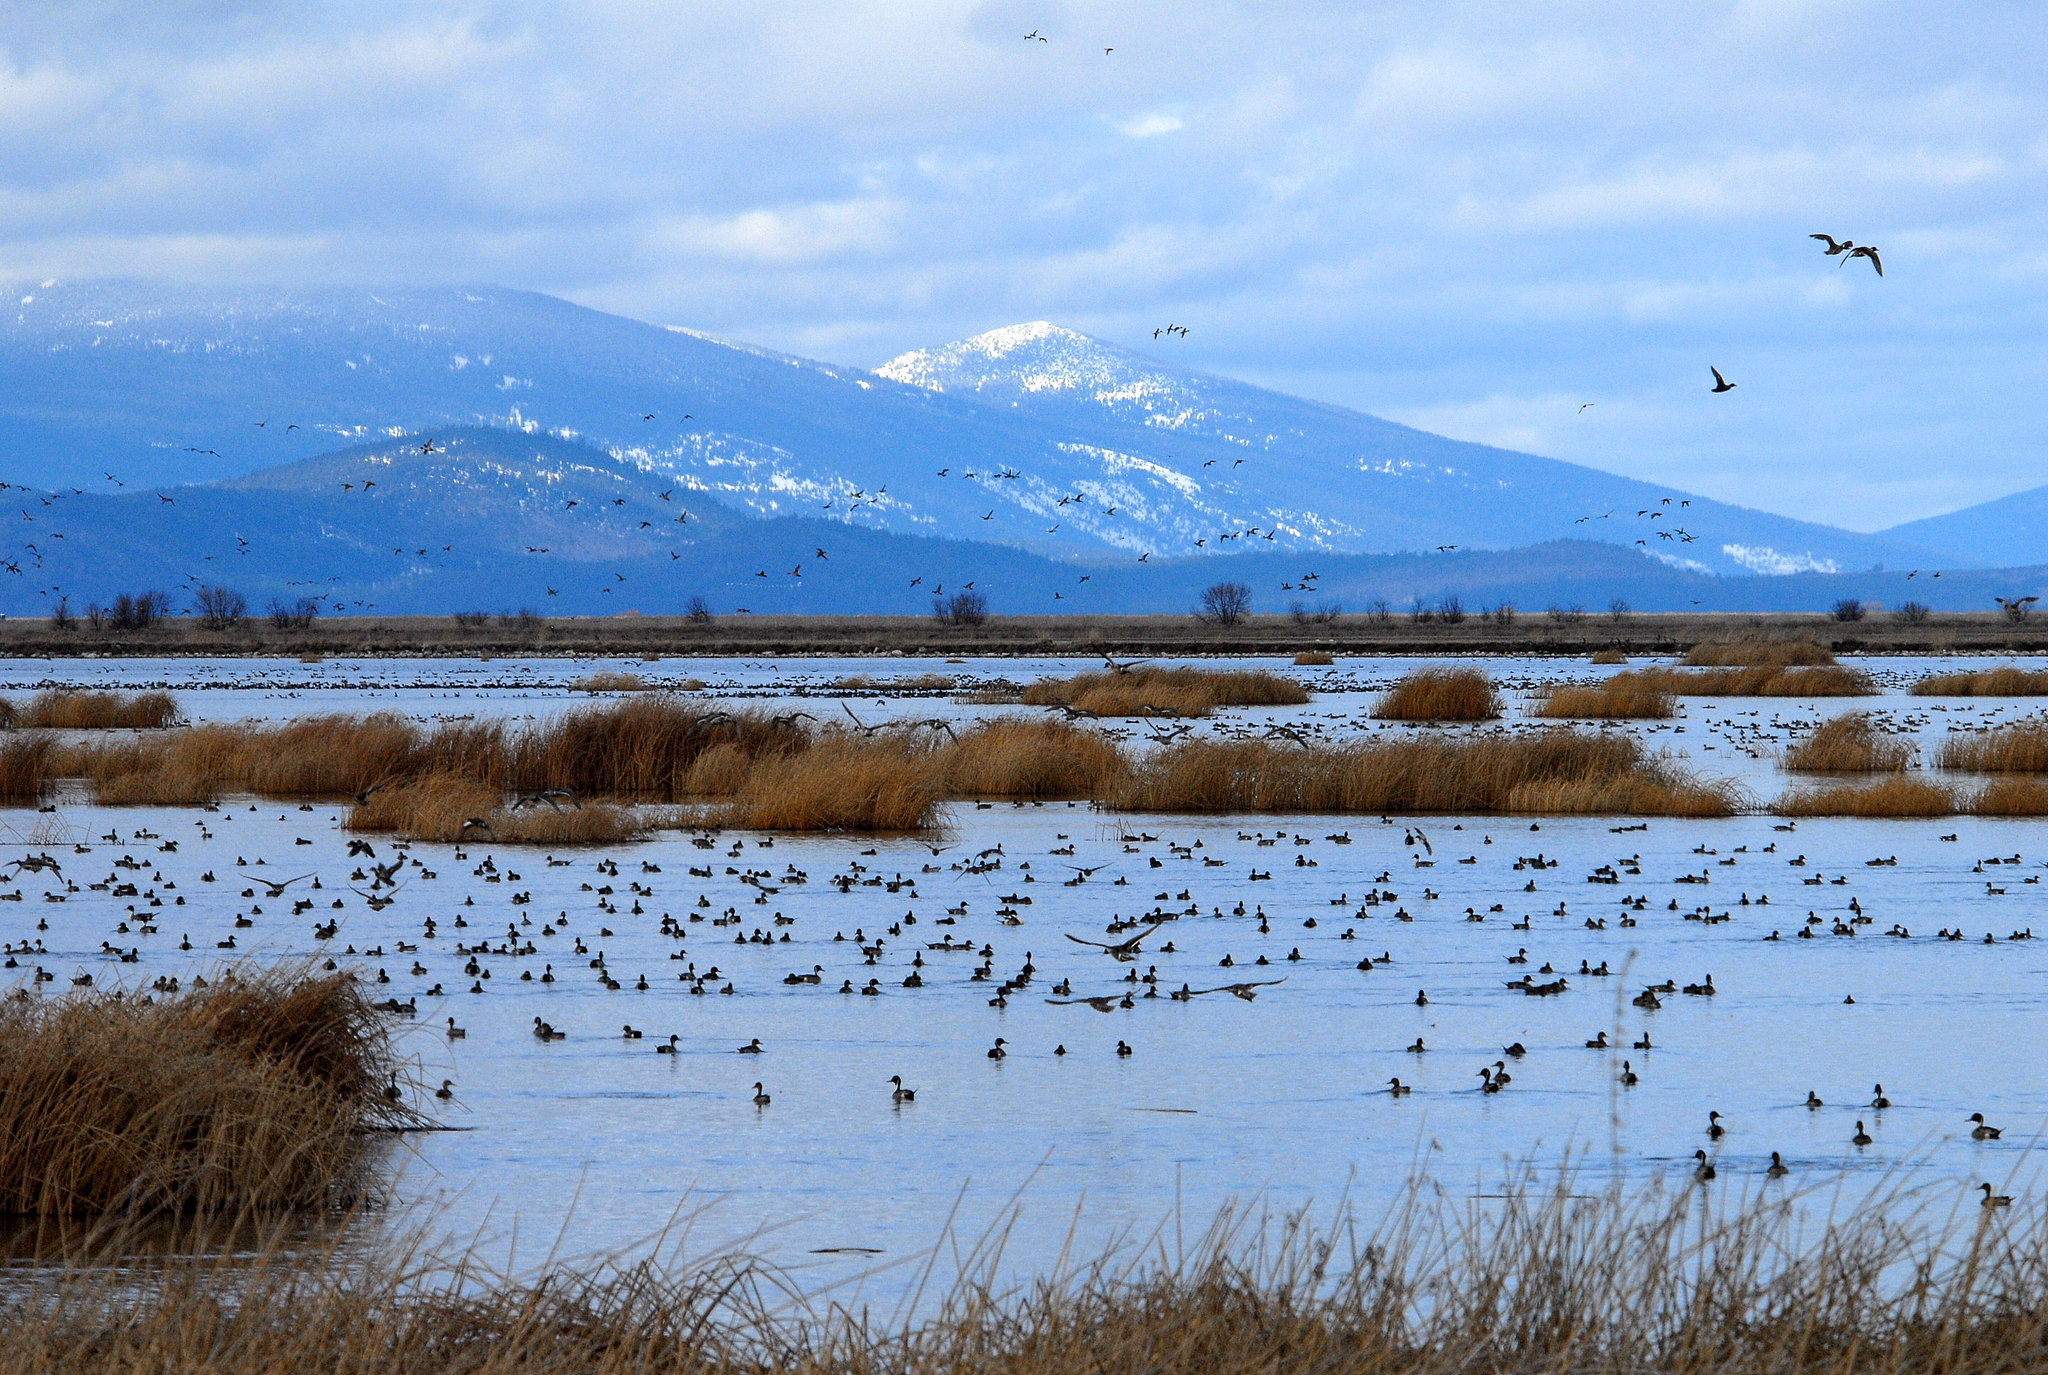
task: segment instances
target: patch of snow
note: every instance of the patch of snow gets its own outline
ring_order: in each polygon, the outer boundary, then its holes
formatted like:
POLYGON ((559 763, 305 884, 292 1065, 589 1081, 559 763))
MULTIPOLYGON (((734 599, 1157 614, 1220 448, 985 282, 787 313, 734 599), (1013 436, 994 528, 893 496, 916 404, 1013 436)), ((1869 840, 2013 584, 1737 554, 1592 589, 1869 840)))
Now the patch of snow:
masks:
POLYGON ((1834 559, 1815 558, 1811 553, 1785 554, 1770 546, 1753 546, 1737 544, 1723 544, 1721 552, 1739 565, 1753 573, 1766 576, 1782 576, 1808 572, 1831 574, 1842 571, 1834 559))

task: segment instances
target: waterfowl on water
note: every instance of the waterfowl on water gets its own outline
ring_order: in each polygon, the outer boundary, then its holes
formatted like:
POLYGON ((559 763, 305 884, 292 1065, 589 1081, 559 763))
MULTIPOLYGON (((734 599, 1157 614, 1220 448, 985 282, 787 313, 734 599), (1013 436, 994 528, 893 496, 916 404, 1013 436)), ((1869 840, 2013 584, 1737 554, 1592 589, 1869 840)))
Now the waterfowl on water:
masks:
POLYGON ((1639 1081, 1639 1076, 1633 1071, 1629 1060, 1624 1060, 1624 1068, 1619 1081, 1625 1086, 1635 1086, 1639 1081))
POLYGON ((992 1046, 986 1053, 986 1058, 997 1060, 1005 1058, 1007 1053, 1004 1048, 1006 1042, 1004 1038, 997 1037, 992 1046))
POLYGON ((457 1025, 453 1017, 448 1017, 447 1022, 447 1038, 452 1040, 457 1039, 467 1039, 467 1030, 457 1025))
POLYGON ((753 1086, 755 1090, 752 1101, 758 1107, 764 1107, 770 1103, 771 1097, 765 1090, 762 1082, 756 1081, 753 1086))
POLYGON ((1804 1106, 1810 1109, 1818 1109, 1824 1106, 1824 1102, 1817 1095, 1814 1091, 1809 1090, 1804 1106))
POLYGON ((1390 1078, 1389 1092, 1391 1096, 1409 1096, 1412 1092, 1412 1087, 1404 1084, 1398 1077, 1390 1078))
POLYGON ((1859 1119, 1856 1123, 1856 1131, 1852 1138, 1852 1144, 1862 1148, 1872 1144, 1873 1140, 1866 1131, 1864 1122, 1859 1119))
POLYGON ((1973 1113, 1968 1120, 1976 1124, 1971 1133, 1972 1139, 1979 1141, 1999 1139, 2002 1133, 2002 1129, 1993 1127, 1988 1124, 1981 1113, 1973 1113))
POLYGON ((1783 1162, 1779 1152, 1773 1151, 1771 1157, 1771 1164, 1765 1171, 1768 1177, 1776 1178, 1783 1177, 1789 1173, 1789 1169, 1783 1162))
POLYGON ((680 1038, 678 1034, 671 1034, 666 1044, 657 1045, 656 1050, 657 1054, 674 1055, 678 1054, 677 1045, 680 1038))
POLYGON ((440 1087, 434 1095, 437 1099, 448 1100, 453 1098, 452 1085, 453 1081, 444 1079, 440 1087))
POLYGON ((890 1082, 893 1084, 892 1101, 898 1103, 915 1101, 916 1090, 905 1088, 900 1075, 891 1076, 890 1082))
POLYGON ((748 1054, 761 1054, 765 1052, 761 1044, 760 1038, 755 1037, 748 1044, 738 1048, 737 1053, 748 1054))
POLYGON ((1870 1105, 1872 1109, 1881 1111, 1890 1108, 1893 1104, 1885 1094, 1881 1083, 1874 1085, 1874 1096, 1870 1105))
POLYGON ((1977 1186, 1985 1195, 1981 1206, 1987 1208, 2001 1208, 2010 1207, 2013 1201, 2011 1196, 1994 1194, 1992 1185, 1987 1182, 1977 1186))
POLYGON ((1716 1178, 1717 1172, 1715 1167, 1707 1158, 1704 1149, 1695 1151, 1696 1166, 1693 1173, 1696 1180, 1703 1182, 1711 1181, 1716 1178))
POLYGON ((1710 1111, 1708 1125, 1706 1132, 1710 1139, 1718 1140, 1726 1136, 1726 1129, 1720 1123, 1720 1114, 1716 1111, 1710 1111))

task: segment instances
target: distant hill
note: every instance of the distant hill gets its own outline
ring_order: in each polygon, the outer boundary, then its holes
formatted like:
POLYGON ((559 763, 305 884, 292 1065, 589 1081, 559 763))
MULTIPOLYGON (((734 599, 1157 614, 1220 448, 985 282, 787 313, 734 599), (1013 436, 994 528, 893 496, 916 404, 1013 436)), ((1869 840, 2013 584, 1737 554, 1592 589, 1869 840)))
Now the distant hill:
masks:
POLYGON ((2048 486, 2032 489, 1945 514, 1902 524, 1882 533, 1885 538, 1929 549, 1941 558, 1961 566, 2023 565, 2048 561, 2048 486))
POLYGON ((1935 556, 1902 543, 1748 510, 1563 462, 1443 438, 1366 415, 1197 373, 1046 323, 1020 325, 897 359, 875 372, 837 367, 588 310, 543 295, 499 289, 218 289, 126 282, 17 285, 0 326, 0 477, 97 493, 236 477, 383 436, 463 426, 511 427, 579 439, 752 516, 801 517, 880 532, 972 540, 1063 558, 1205 557, 1254 547, 1331 554, 1507 549, 1574 537, 1640 550, 1677 571, 1737 576, 1932 564, 1935 556))
POLYGON ((1598 615, 1618 596, 1637 610, 1823 610, 1840 596, 1897 603, 1911 597, 1943 609, 1989 609, 1991 596, 2048 591, 2043 569, 1905 577, 1904 572, 1723 577, 1675 567, 1635 548, 1584 540, 1426 554, 1340 554, 1266 547, 1220 557, 1056 559, 1007 545, 903 534, 810 517, 754 517, 645 463, 555 436, 481 427, 451 427, 353 446, 214 483, 119 494, 10 490, 19 518, 0 523, 0 614, 41 616, 61 596, 77 611, 125 591, 166 590, 183 609, 201 584, 239 589, 259 613, 274 599, 314 598, 324 613, 444 614, 470 610, 583 614, 679 612, 700 595, 718 612, 922 614, 936 593, 974 589, 995 613, 1189 612, 1205 585, 1226 578, 1248 584, 1256 611, 1391 610, 1456 598, 1472 614, 1510 602, 1526 616, 1576 608, 1598 615))

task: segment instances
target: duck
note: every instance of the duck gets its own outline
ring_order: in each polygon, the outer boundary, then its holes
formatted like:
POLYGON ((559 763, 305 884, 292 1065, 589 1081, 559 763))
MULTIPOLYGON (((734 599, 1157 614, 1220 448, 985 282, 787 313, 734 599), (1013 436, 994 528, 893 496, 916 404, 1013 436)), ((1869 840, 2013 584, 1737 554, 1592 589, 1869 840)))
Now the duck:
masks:
POLYGON ((1395 1097, 1408 1096, 1412 1094, 1412 1086, 1404 1084, 1398 1077, 1392 1077, 1389 1082, 1389 1095, 1395 1097))
POLYGON ((1716 1178, 1717 1172, 1715 1167, 1707 1158, 1704 1149, 1695 1151, 1696 1166, 1693 1173, 1695 1179, 1701 1182, 1708 1182, 1716 1178))
POLYGON ((1789 1168, 1783 1162, 1779 1152, 1773 1151, 1771 1155, 1771 1163, 1765 1172, 1768 1177, 1779 1178, 1789 1174, 1789 1168))
POLYGON ((630 1024, 625 1024, 622 1028, 622 1039, 643 1039, 643 1034, 641 1031, 630 1026, 630 1024))
POLYGON ((1994 1140, 2001 1138, 2002 1129, 1993 1127, 1988 1124, 1981 1113, 1973 1113, 1968 1120, 1976 1124, 1971 1133, 1972 1139, 1977 1141, 1994 1140))
POLYGON ((1874 1084, 1874 1096, 1870 1107, 1875 1110, 1885 1110, 1892 1106, 1891 1100, 1886 1096, 1881 1084, 1874 1084))
POLYGON ((671 1034, 666 1043, 657 1045, 656 1053, 667 1055, 675 1055, 679 1053, 677 1047, 680 1037, 676 1034, 671 1034))
POLYGON ((1481 1092, 1485 1094, 1494 1094, 1500 1092, 1502 1086, 1492 1078, 1492 1067, 1482 1067, 1477 1073, 1482 1079, 1481 1092))
POLYGON ((1602 1030, 1593 1038, 1588 1040, 1584 1043, 1586 1048, 1593 1049, 1605 1049, 1609 1048, 1606 1031, 1602 1030))
POLYGON ((760 1054, 765 1053, 759 1037, 755 1037, 748 1044, 738 1048, 736 1053, 749 1054, 760 1054))
POLYGON ((1426 1049, 1423 1038, 1419 1036, 1415 1042, 1405 1049, 1410 1053, 1424 1053, 1426 1049))
POLYGON ((916 1090, 905 1088, 900 1075, 890 1077, 890 1081, 893 1085, 892 1102, 901 1103, 914 1101, 916 1096, 916 1090))
POLYGON ((996 1037, 992 1046, 986 1053, 986 1058, 993 1060, 1000 1060, 1006 1057, 1007 1053, 1005 1049, 1006 1042, 1004 1038, 996 1037))
POLYGON ((1824 1102, 1815 1092, 1810 1089, 1804 1104, 1809 1110, 1814 1110, 1825 1106, 1824 1102))
POLYGON ((1710 1111, 1708 1125, 1706 1132, 1710 1139, 1721 1140, 1726 1134, 1726 1128, 1721 1125, 1719 1111, 1710 1111))
POLYGON ((444 1079, 440 1087, 435 1093, 435 1098, 446 1101, 453 1098, 452 1085, 453 1081, 444 1079))
POLYGON ((765 1090, 763 1085, 760 1081, 756 1081, 753 1086, 755 1090, 752 1101, 758 1107, 766 1107, 771 1101, 771 1097, 765 1090))
POLYGON ((1654 1049, 1649 1035, 1646 1031, 1638 1040, 1632 1043, 1632 1049, 1641 1051, 1654 1049))
POLYGON ((1621 1085, 1631 1087, 1637 1085, 1640 1077, 1633 1071, 1629 1060, 1624 1060, 1624 1068, 1620 1078, 1621 1085))
POLYGON ((1504 1048, 1503 1053, 1509 1058, 1522 1058, 1528 1053, 1523 1045, 1518 1041, 1504 1048))
POLYGON ((1993 1193, 1993 1187, 1989 1182, 1978 1185, 1984 1194, 1984 1198, 1980 1206, 1989 1209, 2003 1208, 2010 1207, 2013 1201, 2011 1195, 2001 1195, 1993 1193))
POLYGON ((467 1035, 466 1029, 458 1026, 453 1017, 448 1017, 446 1037, 451 1040, 466 1039, 467 1035))
POLYGON ((1873 1143, 1873 1138, 1866 1132, 1864 1121, 1858 1120, 1856 1124, 1856 1131, 1852 1138, 1852 1144, 1859 1147, 1865 1147, 1873 1143))

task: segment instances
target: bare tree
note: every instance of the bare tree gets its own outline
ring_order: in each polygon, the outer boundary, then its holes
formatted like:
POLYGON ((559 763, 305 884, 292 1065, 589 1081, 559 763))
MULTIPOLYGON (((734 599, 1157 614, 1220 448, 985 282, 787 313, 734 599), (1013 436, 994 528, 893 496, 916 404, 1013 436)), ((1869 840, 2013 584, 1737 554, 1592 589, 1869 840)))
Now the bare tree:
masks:
POLYGON ((983 625, 988 617, 986 597, 978 591, 964 590, 947 597, 934 597, 933 616, 940 624, 971 627, 983 625))
POLYGON ((195 607, 200 613, 202 625, 211 630, 231 630, 245 618, 248 608, 246 597, 232 589, 216 585, 202 585, 195 594, 195 607))
POLYGON ((692 595, 686 604, 684 614, 688 621, 697 625, 709 625, 713 619, 713 614, 707 601, 702 595, 692 595))
POLYGON ((1607 612, 1610 623, 1620 625, 1625 622, 1631 611, 1631 607, 1624 597, 1616 595, 1609 603, 1607 612))
POLYGON ((273 598, 269 604, 268 619, 271 626, 278 630, 307 629, 319 612, 318 604, 310 597, 302 596, 291 602, 273 598))
POLYGON ((1234 626, 1243 622, 1251 612, 1251 588, 1242 582, 1219 582, 1203 590, 1196 616, 1205 622, 1223 626, 1234 626))
POLYGON ((1582 606, 1575 604, 1567 606, 1553 604, 1547 608, 1546 614, 1557 625, 1577 625, 1583 622, 1586 614, 1582 606))
POLYGON ((1439 598, 1438 613, 1441 620, 1448 624, 1461 624, 1466 616, 1461 597, 1454 593, 1445 593, 1439 598))
POLYGON ((1318 603, 1312 607, 1297 599, 1290 604, 1290 614, 1296 625, 1331 624, 1344 612, 1341 603, 1327 601, 1318 603))
POLYGON ((1368 603, 1366 614, 1373 624, 1383 626, 1392 623, 1393 613, 1387 599, 1383 597, 1375 597, 1368 603))
POLYGON ((149 591, 138 594, 118 594, 107 612, 107 623, 116 631, 148 629, 170 613, 170 597, 162 592, 149 591))
POLYGON ((1852 598, 1843 598, 1836 601, 1831 609, 1832 618, 1838 622, 1847 623, 1863 621, 1866 614, 1866 608, 1860 600, 1852 598))
POLYGON ((52 629, 69 630, 76 628, 77 620, 68 606, 68 596, 61 596, 51 608, 49 619, 52 629))
POLYGON ((1930 609, 1925 603, 1909 600, 1896 608, 1893 614, 1896 619, 1904 623, 1917 625, 1925 623, 1931 614, 1930 609))
POLYGON ((1503 601, 1484 614, 1495 626, 1510 627, 1516 623, 1518 613, 1516 608, 1510 603, 1503 601))
POLYGON ((488 613, 480 610, 460 611, 453 613, 453 618, 459 627, 470 628, 482 628, 489 624, 490 618, 488 613))

